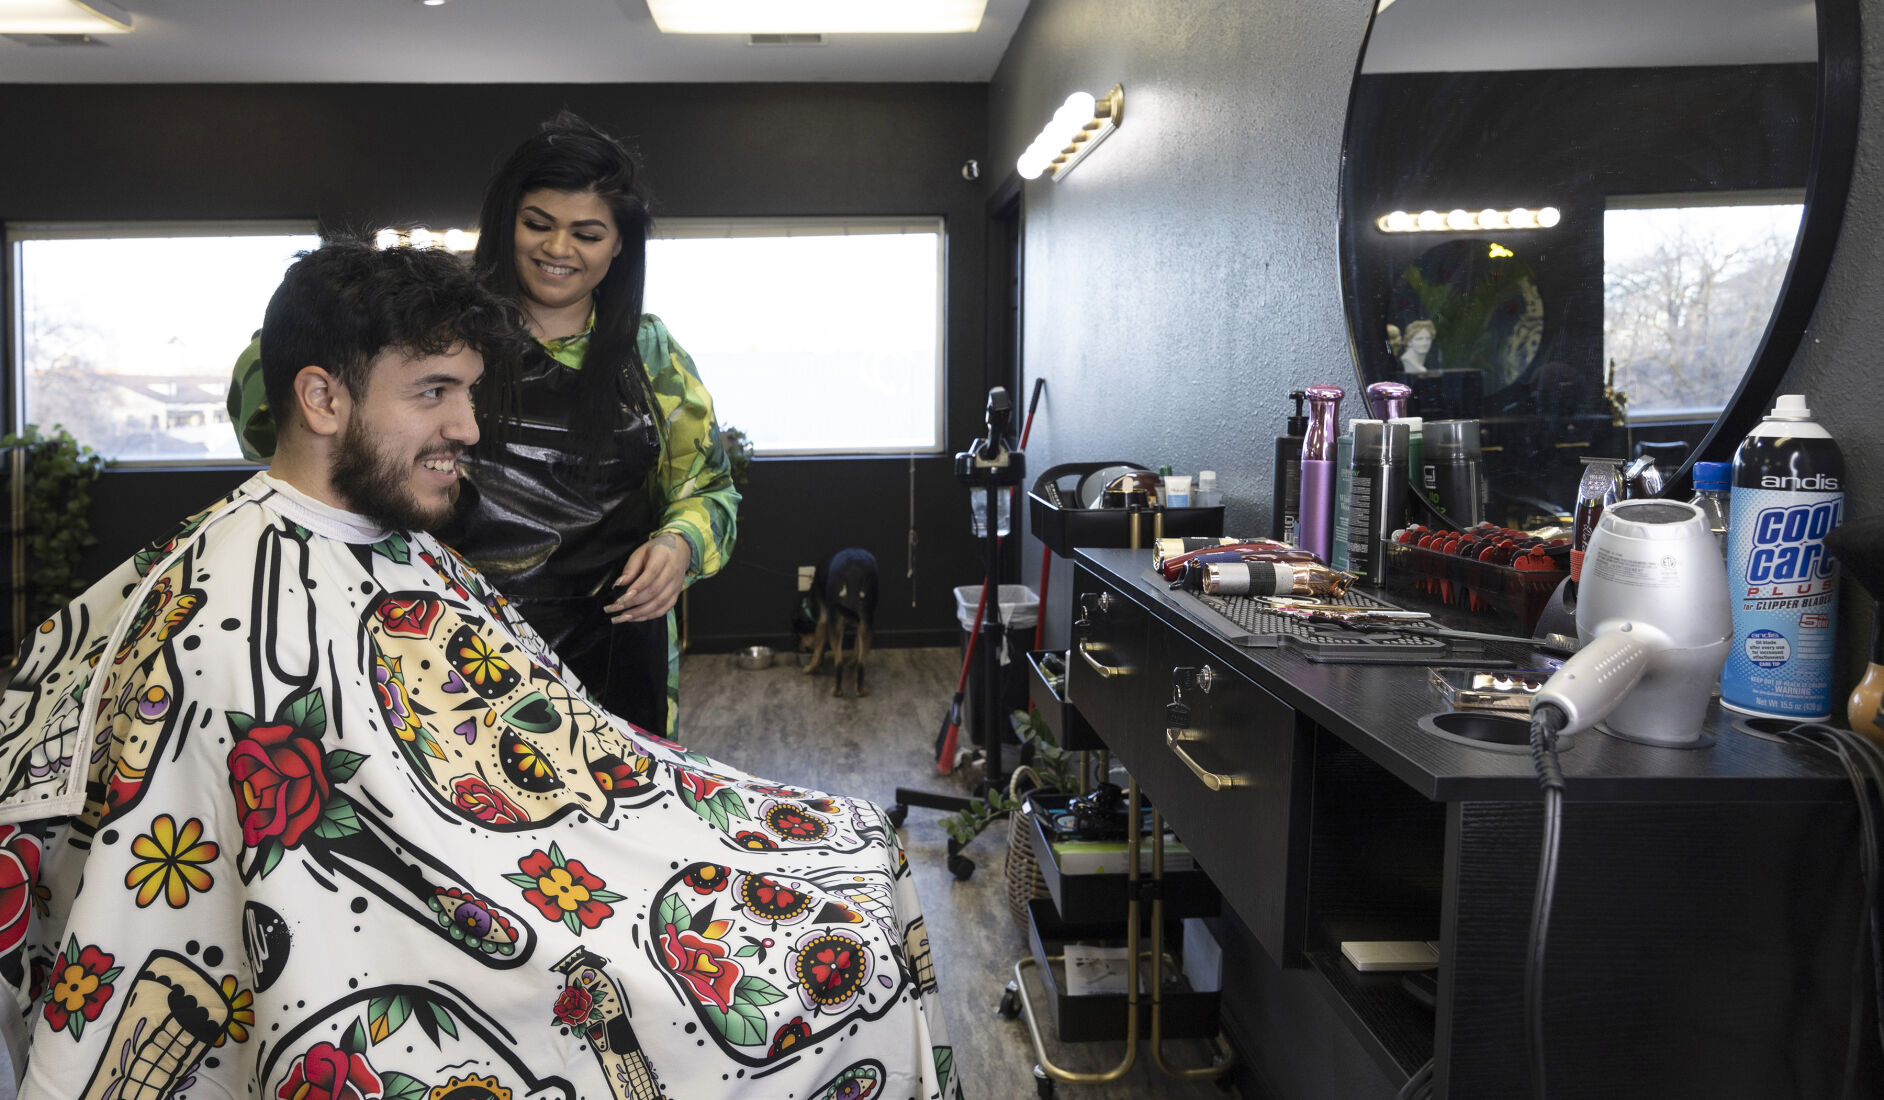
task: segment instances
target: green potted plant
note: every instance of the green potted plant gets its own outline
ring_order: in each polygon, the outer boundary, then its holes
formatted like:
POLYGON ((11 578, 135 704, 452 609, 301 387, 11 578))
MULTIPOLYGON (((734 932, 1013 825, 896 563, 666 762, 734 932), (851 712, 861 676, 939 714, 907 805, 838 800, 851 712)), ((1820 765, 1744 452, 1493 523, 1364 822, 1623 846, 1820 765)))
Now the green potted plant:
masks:
POLYGON ((97 542, 90 528, 91 489, 107 463, 103 456, 81 444, 59 424, 44 432, 36 425, 28 425, 19 433, 0 437, 0 446, 20 453, 25 461, 14 470, 22 478, 20 514, 14 517, 16 530, 23 540, 26 560, 26 587, 30 594, 29 615, 34 623, 43 620, 82 592, 87 583, 78 570, 83 553, 97 542))

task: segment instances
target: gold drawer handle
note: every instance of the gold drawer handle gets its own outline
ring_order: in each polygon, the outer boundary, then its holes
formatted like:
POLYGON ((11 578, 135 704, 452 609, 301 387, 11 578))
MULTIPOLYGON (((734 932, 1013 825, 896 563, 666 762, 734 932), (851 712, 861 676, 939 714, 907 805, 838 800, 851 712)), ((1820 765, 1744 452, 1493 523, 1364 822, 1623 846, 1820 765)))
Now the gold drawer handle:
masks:
POLYGON ((1081 641, 1077 647, 1081 656, 1090 667, 1104 678, 1111 678, 1128 675, 1130 670, 1127 668, 1107 665, 1097 660, 1087 648, 1087 642, 1081 641))
POLYGON ((1214 791, 1251 787, 1255 784, 1246 777, 1216 773, 1203 768, 1182 747, 1181 742, 1201 740, 1195 732, 1173 728, 1166 728, 1165 739, 1167 746, 1209 790, 1214 791))

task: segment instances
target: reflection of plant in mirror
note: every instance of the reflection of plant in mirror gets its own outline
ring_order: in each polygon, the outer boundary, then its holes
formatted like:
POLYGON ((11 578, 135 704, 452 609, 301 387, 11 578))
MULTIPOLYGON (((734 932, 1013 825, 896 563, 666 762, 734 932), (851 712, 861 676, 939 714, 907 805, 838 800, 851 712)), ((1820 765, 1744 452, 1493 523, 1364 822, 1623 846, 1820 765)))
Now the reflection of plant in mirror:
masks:
POLYGON ((1426 369, 1475 369, 1484 374, 1487 391, 1515 382, 1534 358, 1542 339, 1542 301, 1530 266, 1513 256, 1482 260, 1476 254, 1484 247, 1481 241, 1454 241, 1430 250, 1402 273, 1401 280, 1417 297, 1423 315, 1436 326, 1436 354, 1427 358, 1426 369), (1438 268, 1430 277, 1424 268, 1438 268))

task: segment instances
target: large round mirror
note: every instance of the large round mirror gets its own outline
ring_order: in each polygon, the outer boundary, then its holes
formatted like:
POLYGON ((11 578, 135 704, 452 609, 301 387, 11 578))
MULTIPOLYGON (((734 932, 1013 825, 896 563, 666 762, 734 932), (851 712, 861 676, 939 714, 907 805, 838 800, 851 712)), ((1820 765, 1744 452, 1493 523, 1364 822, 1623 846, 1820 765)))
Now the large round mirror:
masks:
POLYGON ((1721 458, 1761 414, 1809 319, 1842 216, 1857 128, 1857 0, 1381 0, 1371 20, 1351 93, 1341 184, 1340 262, 1359 385, 1391 380, 1410 384, 1417 416, 1480 421, 1491 520, 1529 526, 1570 511, 1584 458, 1655 454, 1672 483, 1698 454, 1721 458))

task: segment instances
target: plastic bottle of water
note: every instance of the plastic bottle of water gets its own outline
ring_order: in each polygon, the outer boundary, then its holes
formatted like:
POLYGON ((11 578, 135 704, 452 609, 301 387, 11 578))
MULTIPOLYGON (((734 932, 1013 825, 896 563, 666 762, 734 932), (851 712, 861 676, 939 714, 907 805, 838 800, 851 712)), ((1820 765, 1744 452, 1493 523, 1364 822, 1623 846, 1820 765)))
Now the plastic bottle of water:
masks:
POLYGON ((1730 514, 1730 494, 1734 464, 1727 462, 1695 462, 1692 473, 1696 493, 1690 502, 1701 509, 1711 529, 1720 543, 1723 559, 1727 555, 1729 547, 1727 537, 1730 514))
POLYGON ((1824 549, 1823 538, 1842 518, 1844 468, 1839 447, 1813 419, 1802 395, 1779 396, 1774 409, 1742 442, 1734 456, 1727 568, 1733 607, 1733 644, 1721 676, 1721 701, 1730 709, 1753 715, 1808 721, 1830 717, 1836 610, 1837 564, 1824 549))

